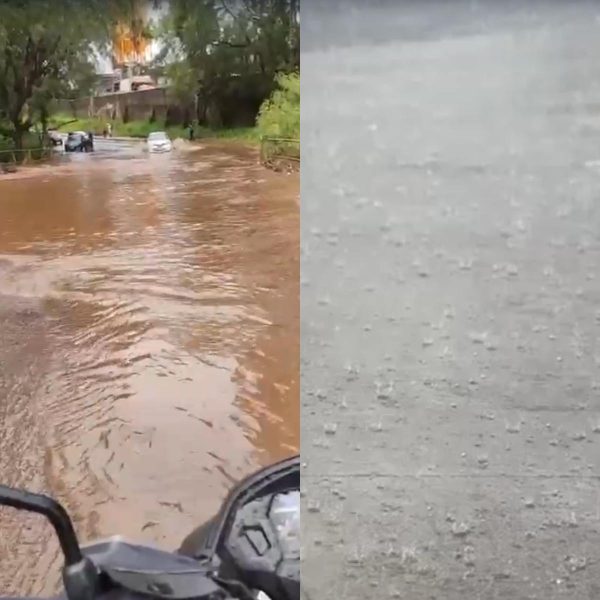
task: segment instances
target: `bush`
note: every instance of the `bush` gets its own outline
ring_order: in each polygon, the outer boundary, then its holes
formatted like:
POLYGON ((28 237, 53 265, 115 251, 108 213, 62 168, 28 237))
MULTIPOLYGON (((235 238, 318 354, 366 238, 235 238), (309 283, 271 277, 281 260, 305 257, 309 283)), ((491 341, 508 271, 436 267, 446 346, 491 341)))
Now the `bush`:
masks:
POLYGON ((4 163, 21 162, 26 159, 38 160, 46 156, 47 148, 42 147, 38 134, 30 131, 25 134, 23 138, 23 152, 13 153, 14 147, 14 141, 10 138, 0 136, 0 163, 4 163))
POLYGON ((261 135, 267 137, 278 137, 299 140, 300 134, 300 78, 299 73, 277 75, 277 88, 266 101, 261 105, 257 119, 257 126, 261 135))

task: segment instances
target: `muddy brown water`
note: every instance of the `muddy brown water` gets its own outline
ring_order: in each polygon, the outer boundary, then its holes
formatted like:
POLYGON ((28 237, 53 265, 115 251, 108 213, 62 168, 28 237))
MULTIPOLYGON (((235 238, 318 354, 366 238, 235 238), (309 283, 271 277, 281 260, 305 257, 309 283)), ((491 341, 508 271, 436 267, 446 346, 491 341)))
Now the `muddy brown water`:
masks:
MULTIPOLYGON (((298 177, 272 173, 258 165, 255 152, 227 145, 206 146, 196 151, 153 157, 111 149, 96 156, 75 157, 68 163, 25 171, 0 182, 0 481, 57 496, 70 510, 83 541, 116 533, 173 549, 190 530, 214 511, 233 482, 262 464, 296 452, 299 444, 299 333, 298 177)), ((0 591, 4 594, 19 593, 44 594, 56 588, 61 560, 52 532, 42 521, 6 509, 0 512, 0 591)))

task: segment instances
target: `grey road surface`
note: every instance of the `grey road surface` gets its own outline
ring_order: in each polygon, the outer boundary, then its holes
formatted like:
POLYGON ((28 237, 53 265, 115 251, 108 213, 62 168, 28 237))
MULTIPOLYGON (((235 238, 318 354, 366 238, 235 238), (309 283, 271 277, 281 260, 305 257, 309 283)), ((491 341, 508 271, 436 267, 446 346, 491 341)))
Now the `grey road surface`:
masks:
POLYGON ((584 3, 401 3, 335 12, 308 0, 303 4, 302 109, 302 334, 303 588, 311 598, 401 598, 412 600, 600 598, 600 4, 584 3))

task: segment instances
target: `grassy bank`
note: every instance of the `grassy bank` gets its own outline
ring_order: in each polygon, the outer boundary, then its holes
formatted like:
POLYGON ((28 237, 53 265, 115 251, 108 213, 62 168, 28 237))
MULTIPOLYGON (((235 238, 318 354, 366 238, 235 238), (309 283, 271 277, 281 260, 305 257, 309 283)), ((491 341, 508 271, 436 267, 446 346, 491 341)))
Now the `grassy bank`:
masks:
MULTIPOLYGON (((165 126, 164 122, 130 121, 126 123, 117 120, 112 123, 112 135, 119 137, 146 138, 152 131, 166 131, 172 139, 180 138, 188 139, 188 131, 180 126, 165 126)), ((223 129, 211 129, 203 127, 195 127, 195 139, 209 138, 224 139, 249 143, 258 143, 260 138, 258 130, 254 127, 223 129)), ((97 118, 75 119, 66 115, 55 115, 50 120, 50 126, 62 131, 90 131, 96 135, 102 135, 107 120, 97 118)))
POLYGON ((14 144, 12 139, 0 136, 0 163, 12 163, 13 161, 20 162, 24 160, 38 160, 43 157, 46 150, 42 149, 40 140, 38 134, 31 132, 24 134, 23 143, 23 151, 15 154, 14 149, 14 144))

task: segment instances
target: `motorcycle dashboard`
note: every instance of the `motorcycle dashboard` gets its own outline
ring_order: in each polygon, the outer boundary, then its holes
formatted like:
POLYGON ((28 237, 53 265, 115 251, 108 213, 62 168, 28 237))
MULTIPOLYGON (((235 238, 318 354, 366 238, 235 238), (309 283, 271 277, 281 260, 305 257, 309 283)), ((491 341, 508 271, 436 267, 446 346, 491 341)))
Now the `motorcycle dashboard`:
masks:
POLYGON ((244 505, 237 512, 225 544, 226 551, 230 554, 237 568, 242 574, 245 581, 251 582, 254 589, 262 590, 272 598, 285 598, 291 600, 299 599, 300 587, 300 493, 297 488, 263 496, 244 505))

